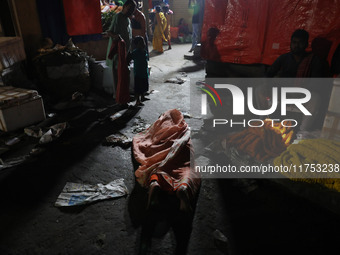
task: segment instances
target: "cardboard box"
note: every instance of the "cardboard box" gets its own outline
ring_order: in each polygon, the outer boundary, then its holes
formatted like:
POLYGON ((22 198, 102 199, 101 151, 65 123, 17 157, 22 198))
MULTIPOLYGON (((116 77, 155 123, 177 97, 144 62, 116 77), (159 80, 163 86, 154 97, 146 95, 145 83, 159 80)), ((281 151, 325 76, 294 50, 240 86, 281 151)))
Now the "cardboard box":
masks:
POLYGON ((321 134, 322 139, 323 138, 340 141, 340 103, 339 105, 340 99, 339 101, 340 93, 340 78, 335 78, 334 81, 331 95, 327 113, 325 117, 321 134))
POLYGON ((26 127, 41 121, 45 120, 45 113, 42 98, 38 95, 37 91, 18 88, 8 87, 0 87, 0 129, 6 132, 26 127))
POLYGON ((340 102, 339 97, 340 99, 340 78, 335 78, 334 81, 329 103, 328 110, 330 112, 336 113, 340 113, 340 102))
POLYGON ((22 39, 19 37, 0 37, 0 72, 4 69, 9 67, 18 62, 26 59, 26 56, 22 39))
POLYGON ((340 141, 340 114, 338 113, 327 112, 326 116, 324 120, 323 128, 321 133, 321 137, 324 138, 333 140, 340 141))

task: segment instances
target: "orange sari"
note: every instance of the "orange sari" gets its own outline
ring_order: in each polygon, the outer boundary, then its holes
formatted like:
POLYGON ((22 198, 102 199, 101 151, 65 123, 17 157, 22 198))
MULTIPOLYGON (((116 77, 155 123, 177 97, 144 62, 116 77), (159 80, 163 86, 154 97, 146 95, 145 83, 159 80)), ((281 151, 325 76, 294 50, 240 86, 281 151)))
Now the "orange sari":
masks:
POLYGON ((166 30, 167 23, 166 19, 163 13, 161 12, 155 14, 156 22, 156 23, 153 36, 153 49, 161 53, 163 53, 163 40, 166 41, 167 41, 164 34, 165 28, 166 30))
POLYGON ((133 153, 136 160, 141 164, 135 173, 138 182, 144 187, 149 187, 151 182, 156 181, 159 185, 161 190, 167 191, 169 193, 173 193, 179 189, 184 190, 188 198, 192 200, 200 185, 200 176, 190 168, 190 157, 192 152, 189 128, 182 115, 178 110, 174 109, 163 113, 155 123, 145 131, 136 135, 133 140, 133 153))

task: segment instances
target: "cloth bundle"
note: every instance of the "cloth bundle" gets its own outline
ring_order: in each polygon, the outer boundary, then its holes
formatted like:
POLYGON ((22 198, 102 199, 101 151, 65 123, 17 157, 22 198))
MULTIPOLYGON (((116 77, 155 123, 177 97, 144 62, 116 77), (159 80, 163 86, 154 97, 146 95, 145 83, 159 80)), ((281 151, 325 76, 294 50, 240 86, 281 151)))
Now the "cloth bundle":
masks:
POLYGON ((161 189, 169 193, 173 193, 180 189, 185 192, 188 199, 192 201, 200 185, 200 176, 190 168, 190 156, 192 152, 189 127, 185 121, 183 115, 178 110, 174 109, 162 114, 156 122, 145 131, 138 134, 133 138, 133 153, 136 160, 141 164, 135 173, 137 180, 143 187, 148 188, 151 182, 157 182, 161 189))

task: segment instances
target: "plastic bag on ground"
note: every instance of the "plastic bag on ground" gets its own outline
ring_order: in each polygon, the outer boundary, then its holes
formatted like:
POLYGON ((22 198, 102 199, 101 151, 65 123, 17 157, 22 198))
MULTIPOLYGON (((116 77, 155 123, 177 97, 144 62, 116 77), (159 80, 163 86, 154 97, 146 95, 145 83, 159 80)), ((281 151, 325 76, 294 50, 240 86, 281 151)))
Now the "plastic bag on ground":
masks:
POLYGON ((107 199, 120 197, 124 196, 128 194, 128 190, 124 183, 124 179, 117 179, 105 185, 101 184, 101 183, 94 185, 78 183, 67 182, 62 192, 55 203, 56 208, 57 207, 71 206, 87 204, 95 201, 107 199))

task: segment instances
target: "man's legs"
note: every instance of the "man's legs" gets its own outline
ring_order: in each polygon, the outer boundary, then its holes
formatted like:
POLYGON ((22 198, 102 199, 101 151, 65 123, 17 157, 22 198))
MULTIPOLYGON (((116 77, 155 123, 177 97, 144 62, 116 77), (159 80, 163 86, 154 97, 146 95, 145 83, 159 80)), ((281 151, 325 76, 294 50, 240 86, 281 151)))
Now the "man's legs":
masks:
POLYGON ((198 41, 199 24, 197 23, 193 23, 192 26, 192 46, 190 50, 188 51, 191 52, 192 52, 196 46, 198 42, 197 39, 198 41))

